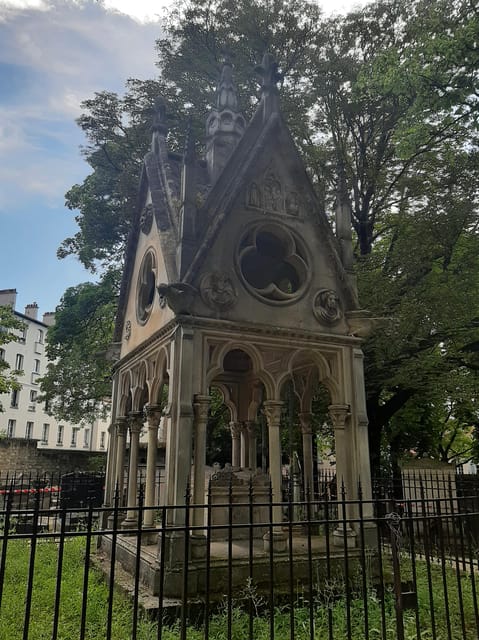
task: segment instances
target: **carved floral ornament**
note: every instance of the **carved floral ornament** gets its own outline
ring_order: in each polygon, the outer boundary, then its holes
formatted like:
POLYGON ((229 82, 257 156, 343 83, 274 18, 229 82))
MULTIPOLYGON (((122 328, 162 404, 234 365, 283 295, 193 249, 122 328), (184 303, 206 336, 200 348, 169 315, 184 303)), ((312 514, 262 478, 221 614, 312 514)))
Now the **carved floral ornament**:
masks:
POLYGON ((320 289, 316 295, 313 302, 313 312, 316 318, 320 323, 332 325, 340 321, 343 316, 343 313, 340 300, 336 292, 331 289, 320 289))
POLYGON ((204 275, 200 284, 200 293, 203 300, 209 307, 222 311, 231 307, 236 303, 238 295, 233 283, 230 274, 218 271, 213 271, 204 275))
POLYGON ((261 210, 265 212, 275 213, 295 217, 302 217, 304 213, 304 207, 298 192, 293 189, 285 188, 277 176, 273 171, 268 171, 262 181, 252 181, 247 191, 247 199, 246 203, 248 207, 261 210))
POLYGON ((303 295, 307 288, 311 277, 308 258, 305 246, 292 230, 274 223, 262 223, 251 226, 243 235, 237 249, 236 262, 238 274, 248 290, 256 297, 277 305, 284 305, 294 302, 303 295))

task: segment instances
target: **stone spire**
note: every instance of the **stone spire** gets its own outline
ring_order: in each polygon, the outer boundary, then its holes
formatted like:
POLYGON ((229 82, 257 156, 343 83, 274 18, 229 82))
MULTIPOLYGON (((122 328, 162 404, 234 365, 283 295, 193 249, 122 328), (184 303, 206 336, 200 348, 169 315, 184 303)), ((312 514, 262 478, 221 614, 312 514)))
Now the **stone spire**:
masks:
POLYGON ((243 134, 245 127, 244 117, 239 113, 237 95, 232 76, 232 62, 228 59, 224 62, 216 94, 216 105, 212 110, 207 119, 206 126, 207 139, 206 144, 206 158, 210 180, 214 183, 226 164, 232 152, 243 134))
POLYGON ((278 70, 278 65, 271 53, 265 53, 262 60, 261 64, 255 68, 256 73, 261 77, 261 103, 263 110, 263 116, 265 120, 274 112, 279 111, 279 93, 277 83, 283 79, 283 75, 278 70))
POLYGON ((151 151, 158 153, 160 146, 160 140, 165 140, 168 130, 166 124, 166 104, 162 97, 157 97, 153 106, 152 129, 152 134, 151 151))

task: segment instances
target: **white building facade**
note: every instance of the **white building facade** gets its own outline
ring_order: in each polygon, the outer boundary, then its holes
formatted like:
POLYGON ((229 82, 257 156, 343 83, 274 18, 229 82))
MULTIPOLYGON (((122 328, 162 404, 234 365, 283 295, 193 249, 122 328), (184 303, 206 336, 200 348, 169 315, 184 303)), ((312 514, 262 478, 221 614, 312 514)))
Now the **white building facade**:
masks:
POLYGON ((15 309, 17 291, 14 289, 0 290, 0 306, 11 306, 16 316, 24 325, 24 329, 18 332, 19 340, 0 346, 0 358, 6 361, 12 370, 18 370, 23 373, 17 377, 22 389, 5 394, 0 394, 0 403, 3 409, 0 413, 0 437, 29 439, 38 441, 38 449, 106 451, 108 434, 108 421, 97 419, 93 423, 75 424, 58 420, 47 413, 45 403, 39 401, 40 392, 38 380, 46 373, 48 361, 46 354, 46 339, 48 327, 54 323, 54 313, 43 313, 42 321, 38 319, 38 305, 33 303, 26 306, 23 314, 15 309))

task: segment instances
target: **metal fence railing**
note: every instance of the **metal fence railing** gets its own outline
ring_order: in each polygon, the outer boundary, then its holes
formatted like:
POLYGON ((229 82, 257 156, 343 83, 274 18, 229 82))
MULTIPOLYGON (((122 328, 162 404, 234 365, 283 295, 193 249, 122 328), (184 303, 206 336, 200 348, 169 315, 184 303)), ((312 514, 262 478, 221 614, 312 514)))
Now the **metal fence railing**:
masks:
MULTIPOLYGON (((462 495, 449 481, 433 492, 418 476, 414 493, 391 491, 386 483, 371 501, 362 498, 360 486, 357 499, 350 500, 343 489, 295 502, 287 490, 281 504, 272 504, 270 490, 256 496, 253 481, 239 494, 232 479, 219 498, 209 486, 203 505, 192 505, 188 490, 184 505, 145 507, 141 489, 136 507, 126 510, 117 494, 112 505, 101 506, 93 493, 86 500, 51 500, 54 486, 60 496, 67 485, 33 481, 30 486, 2 486, 0 496, 0 638, 105 639, 266 639, 287 640, 400 639, 470 640, 479 638, 478 581, 479 577, 478 494, 462 495)), ((85 476, 72 493, 88 485, 85 476)))

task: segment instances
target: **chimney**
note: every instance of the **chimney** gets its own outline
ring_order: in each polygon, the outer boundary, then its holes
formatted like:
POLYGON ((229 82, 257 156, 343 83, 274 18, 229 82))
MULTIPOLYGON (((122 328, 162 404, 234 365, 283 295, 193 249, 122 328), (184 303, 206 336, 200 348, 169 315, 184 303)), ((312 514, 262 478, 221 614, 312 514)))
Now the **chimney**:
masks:
POLYGON ((2 289, 0 292, 0 306, 11 306, 15 310, 16 301, 17 293, 16 289, 2 289))
POLYGON ((55 322, 55 312, 47 312, 43 314, 43 323, 48 326, 53 326, 55 322))
POLYGON ((38 314, 38 306, 36 302, 33 302, 33 303, 26 305, 24 315, 34 320, 37 320, 38 314))

